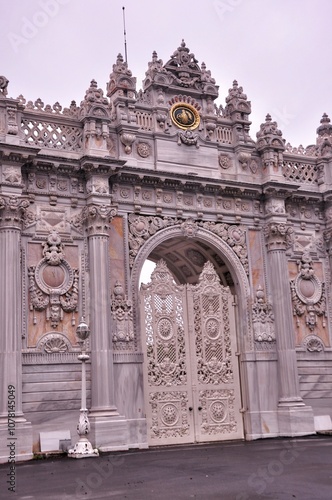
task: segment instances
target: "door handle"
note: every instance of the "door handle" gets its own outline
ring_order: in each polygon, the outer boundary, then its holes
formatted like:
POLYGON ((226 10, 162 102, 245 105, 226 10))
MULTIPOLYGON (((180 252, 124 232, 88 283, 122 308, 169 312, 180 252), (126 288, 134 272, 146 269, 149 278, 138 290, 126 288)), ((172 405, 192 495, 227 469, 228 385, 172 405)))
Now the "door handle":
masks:
POLYGON ((193 411, 193 408, 191 407, 187 408, 190 410, 188 411, 193 411))
POLYGON ((198 408, 198 411, 201 411, 202 409, 202 407, 200 405, 198 408))

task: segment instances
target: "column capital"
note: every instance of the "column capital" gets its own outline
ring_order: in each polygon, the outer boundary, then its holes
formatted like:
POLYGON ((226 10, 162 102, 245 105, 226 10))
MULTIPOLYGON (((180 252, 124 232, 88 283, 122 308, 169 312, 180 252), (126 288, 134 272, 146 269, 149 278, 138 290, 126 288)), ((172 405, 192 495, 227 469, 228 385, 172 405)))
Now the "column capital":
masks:
POLYGON ((104 205, 90 204, 83 208, 83 210, 73 219, 73 224, 79 226, 85 225, 87 229, 88 236, 95 236, 100 235, 109 237, 109 230, 111 221, 117 213, 117 207, 112 205, 104 205))
POLYGON ((29 199, 25 198, 15 195, 9 196, 0 196, 0 229, 7 228, 14 228, 20 230, 22 229, 22 224, 23 218, 27 208, 29 207, 30 203, 29 199))
POLYGON ((293 231, 292 227, 282 222, 272 222, 272 221, 265 225, 264 230, 264 234, 266 241, 267 250, 270 251, 277 250, 281 250, 285 251, 291 241, 292 237, 293 231))

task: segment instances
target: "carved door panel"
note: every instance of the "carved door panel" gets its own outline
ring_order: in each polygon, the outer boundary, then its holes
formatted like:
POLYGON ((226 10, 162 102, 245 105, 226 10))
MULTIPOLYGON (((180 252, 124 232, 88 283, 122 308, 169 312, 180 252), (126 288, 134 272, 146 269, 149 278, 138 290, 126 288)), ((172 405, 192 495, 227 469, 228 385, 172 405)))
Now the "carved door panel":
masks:
POLYGON ((148 440, 151 445, 157 445, 242 438, 243 434, 242 417, 240 413, 240 390, 234 341, 235 337, 234 315, 230 290, 220 285, 219 278, 210 263, 206 263, 200 277, 199 285, 176 285, 164 261, 160 260, 151 276, 151 283, 141 287, 141 304, 142 330, 145 335, 143 343, 145 347, 145 403, 148 427, 148 440))
POLYGON ((186 330, 186 290, 184 285, 176 285, 171 274, 168 270, 165 262, 160 260, 151 276, 151 284, 141 286, 141 302, 142 330, 146 336, 143 342, 145 346, 145 385, 145 403, 148 428, 148 440, 151 445, 156 445, 194 442, 194 425, 189 408, 193 407, 189 366, 188 334, 186 330))
POLYGON ((193 312, 189 316, 189 334, 191 358, 191 370, 194 401, 195 435, 197 441, 210 441, 236 439, 243 438, 243 421, 241 412, 241 400, 238 361, 236 355, 236 347, 235 324, 233 297, 228 287, 224 287, 220 284, 218 276, 211 263, 207 262, 204 267, 197 285, 188 285, 188 310, 193 312))

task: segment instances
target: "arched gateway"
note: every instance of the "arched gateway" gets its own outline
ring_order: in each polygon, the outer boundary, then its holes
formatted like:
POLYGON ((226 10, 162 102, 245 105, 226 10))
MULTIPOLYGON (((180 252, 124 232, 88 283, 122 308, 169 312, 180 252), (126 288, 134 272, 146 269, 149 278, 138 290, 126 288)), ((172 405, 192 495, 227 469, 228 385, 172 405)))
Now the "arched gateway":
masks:
MULTIPOLYGON (((137 288, 137 282, 143 262, 150 254, 156 259, 162 255, 173 269, 174 277, 170 272, 164 259, 159 260, 150 284, 141 286, 140 301, 136 311, 141 313, 141 318, 136 318, 136 325, 141 324, 140 337, 145 358, 144 373, 145 407, 147 416, 148 442, 152 445, 243 438, 243 417, 238 356, 240 343, 243 347, 247 339, 252 339, 250 326, 247 321, 249 287, 245 270, 239 258, 225 240, 190 219, 179 224, 160 230, 146 242, 137 256, 133 272, 133 287, 137 288), (183 265, 175 262, 182 256, 192 260, 190 277, 179 274, 176 270, 183 265), (206 258, 211 258, 220 274, 220 278, 210 261, 204 263, 206 258), (240 326, 242 339, 237 339, 236 324, 240 326), (225 285, 225 274, 232 289, 225 285), (239 300, 231 292, 238 294, 239 300), (180 281, 177 285, 174 276, 180 281)), ((244 263, 246 255, 244 234, 238 227, 220 224, 214 229, 218 232, 225 231, 229 239, 241 249, 244 263)), ((132 224, 138 225, 145 219, 132 216, 132 224)))
POLYGON ((33 451, 54 451, 69 435, 74 442, 80 403, 80 347, 75 332, 82 315, 89 324, 88 404, 93 446, 105 451, 179 442, 303 435, 315 432, 314 415, 328 420, 331 409, 330 379, 332 374, 331 323, 331 214, 332 124, 325 113, 317 130, 317 143, 306 148, 287 145, 276 123, 268 114, 254 141, 250 134, 251 103, 235 80, 229 90, 225 106, 215 104, 219 88, 204 63, 200 65, 183 41, 165 65, 154 51, 141 90, 122 56, 118 56, 109 78, 106 97, 93 79, 79 107, 73 100, 69 108, 8 97, 8 79, 0 78, 0 461, 8 461, 8 411, 15 412, 16 459, 31 459, 33 451), (147 258, 158 263, 150 284, 139 292, 139 276, 147 258))

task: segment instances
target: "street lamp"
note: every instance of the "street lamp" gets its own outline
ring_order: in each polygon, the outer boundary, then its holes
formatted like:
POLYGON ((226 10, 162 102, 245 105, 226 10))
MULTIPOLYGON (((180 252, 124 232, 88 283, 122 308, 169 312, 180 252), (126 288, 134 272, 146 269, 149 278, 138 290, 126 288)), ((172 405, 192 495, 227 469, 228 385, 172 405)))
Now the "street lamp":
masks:
POLYGON ((90 430, 90 424, 88 418, 88 411, 86 407, 86 363, 89 359, 89 355, 86 353, 85 342, 88 338, 90 334, 89 326, 85 322, 83 317, 76 330, 76 334, 79 340, 78 341, 81 346, 81 354, 77 357, 82 363, 82 377, 81 400, 81 404, 80 415, 77 430, 79 438, 73 449, 68 450, 68 457, 75 458, 95 457, 100 455, 99 454, 98 450, 93 448, 87 437, 90 430))

